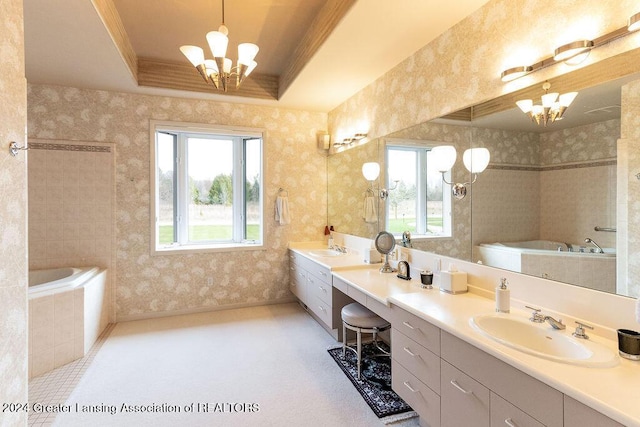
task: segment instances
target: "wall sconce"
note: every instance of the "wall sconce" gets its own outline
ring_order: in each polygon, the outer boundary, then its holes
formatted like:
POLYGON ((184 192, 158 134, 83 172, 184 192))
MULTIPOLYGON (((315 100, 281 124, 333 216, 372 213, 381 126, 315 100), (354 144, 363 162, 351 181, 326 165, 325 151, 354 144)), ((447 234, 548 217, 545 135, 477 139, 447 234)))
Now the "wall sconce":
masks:
POLYGON ((329 150, 331 138, 327 131, 321 131, 317 133, 317 148, 321 150, 329 150))
POLYGON ((629 32, 632 32, 640 29, 640 12, 631 16, 628 21, 628 25, 627 28, 629 32))
POLYGON ((442 174, 442 179, 445 184, 452 185, 452 196, 459 200, 464 198, 467 193, 467 185, 475 183, 477 179, 477 175, 485 170, 488 165, 490 158, 490 154, 487 148, 473 148, 465 150, 463 154, 463 162, 467 170, 474 175, 472 182, 458 183, 448 182, 445 178, 445 173, 452 169, 457 157, 457 153, 455 147, 451 146, 437 146, 432 149, 430 153, 438 171, 442 174))
POLYGON ((580 62, 585 59, 590 51, 594 46, 593 41, 587 40, 579 40, 561 46, 555 49, 553 59, 558 62, 563 61, 567 62, 571 65, 580 62), (579 55, 582 55, 579 60, 575 61, 569 61, 579 55))
POLYGON ((362 173, 366 180, 369 181, 370 186, 368 190, 378 194, 380 199, 385 200, 389 196, 389 192, 396 189, 398 185, 399 180, 394 181, 395 185, 391 188, 387 189, 384 188, 380 189, 376 186, 374 186, 374 181, 378 178, 380 171, 380 167, 379 163, 375 162, 365 162, 362 167, 362 173))
POLYGON ((623 37, 636 30, 640 30, 640 12, 629 17, 627 25, 604 35, 591 40, 578 40, 561 46, 555 49, 552 57, 545 58, 534 64, 517 66, 504 70, 501 74, 501 81, 506 82, 512 81, 525 75, 562 61, 569 65, 577 65, 586 59, 592 49, 601 46, 619 38, 623 37))
POLYGON ((361 133, 356 133, 352 136, 350 136, 344 137, 342 141, 338 141, 334 142, 334 146, 342 146, 354 144, 354 143, 359 141, 367 137, 368 134, 364 132, 359 132, 361 133))

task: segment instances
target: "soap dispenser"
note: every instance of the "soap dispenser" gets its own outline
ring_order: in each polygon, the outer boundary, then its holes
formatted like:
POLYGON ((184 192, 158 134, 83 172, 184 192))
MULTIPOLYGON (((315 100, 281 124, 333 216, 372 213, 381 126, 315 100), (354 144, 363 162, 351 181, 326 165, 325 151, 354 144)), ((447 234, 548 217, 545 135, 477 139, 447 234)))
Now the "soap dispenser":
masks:
POLYGON ((505 313, 510 313, 510 291, 507 287, 507 283, 508 283, 506 278, 500 278, 500 286, 497 287, 495 291, 496 295, 496 312, 505 313))

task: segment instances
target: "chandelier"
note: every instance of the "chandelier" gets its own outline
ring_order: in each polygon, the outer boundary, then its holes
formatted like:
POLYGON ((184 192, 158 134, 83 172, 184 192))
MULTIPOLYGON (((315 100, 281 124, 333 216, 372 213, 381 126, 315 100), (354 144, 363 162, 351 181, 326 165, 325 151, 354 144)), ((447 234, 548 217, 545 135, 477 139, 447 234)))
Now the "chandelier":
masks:
POLYGON ((545 92, 541 97, 541 105, 534 105, 532 99, 521 100, 516 102, 517 106, 535 122, 539 125, 541 124, 546 127, 549 122, 553 122, 562 118, 566 110, 577 96, 578 92, 572 92, 560 95, 556 92, 550 93, 548 91, 552 85, 548 82, 545 82, 542 87, 545 92))
POLYGON ((212 31, 206 34, 206 38, 214 59, 205 59, 204 53, 203 49, 197 46, 187 45, 180 46, 181 51, 198 71, 207 84, 212 84, 216 89, 220 89, 226 92, 230 84, 232 84, 232 79, 235 75, 235 89, 239 88, 244 79, 250 74, 257 65, 254 59, 259 49, 257 45, 250 43, 242 43, 238 45, 238 58, 236 67, 232 67, 232 59, 226 58, 226 54, 228 43, 228 29, 224 23, 224 0, 222 0, 222 23, 217 31, 212 31))

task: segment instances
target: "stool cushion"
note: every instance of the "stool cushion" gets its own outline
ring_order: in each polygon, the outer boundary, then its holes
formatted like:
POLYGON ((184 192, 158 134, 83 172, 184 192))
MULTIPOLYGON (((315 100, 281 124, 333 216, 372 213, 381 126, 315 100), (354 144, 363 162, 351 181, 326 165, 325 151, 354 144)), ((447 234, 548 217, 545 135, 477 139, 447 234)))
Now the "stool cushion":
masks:
POLYGON ((356 327, 367 328, 382 328, 388 326, 389 322, 379 316, 359 303, 352 303, 343 307, 341 313, 342 320, 349 325, 356 327))

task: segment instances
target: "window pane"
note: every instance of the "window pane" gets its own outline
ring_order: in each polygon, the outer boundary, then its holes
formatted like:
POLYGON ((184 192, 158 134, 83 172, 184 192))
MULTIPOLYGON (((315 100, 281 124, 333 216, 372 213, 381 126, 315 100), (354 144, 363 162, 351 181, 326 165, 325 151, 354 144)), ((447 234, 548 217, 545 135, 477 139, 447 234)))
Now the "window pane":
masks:
POLYGON ((157 133, 157 175, 158 205, 157 214, 158 240, 161 245, 169 245, 176 241, 174 218, 175 220, 174 205, 176 184, 175 179, 175 147, 176 136, 164 133, 157 133))
POLYGON ((245 209, 245 216, 246 220, 245 225, 245 238, 248 240, 260 240, 261 233, 260 230, 261 207, 260 186, 261 178, 260 174, 261 168, 261 139, 250 139, 245 142, 245 177, 246 183, 245 198, 246 202, 245 209))
POLYGON ((393 188, 397 179, 397 186, 394 190, 390 191, 387 206, 387 213, 388 231, 398 234, 405 231, 416 232, 417 204, 416 171, 418 166, 417 161, 417 153, 412 150, 404 150, 388 149, 388 188, 393 188))
POLYGON ((187 141, 187 165, 189 189, 188 214, 188 240, 192 242, 213 241, 231 241, 233 237, 233 196, 232 185, 233 163, 233 141, 229 139, 207 139, 190 137, 187 141))

